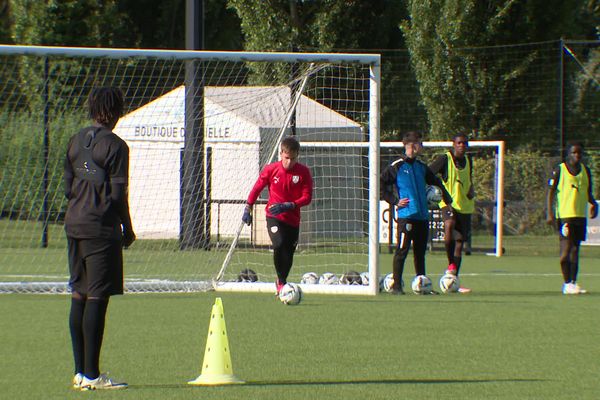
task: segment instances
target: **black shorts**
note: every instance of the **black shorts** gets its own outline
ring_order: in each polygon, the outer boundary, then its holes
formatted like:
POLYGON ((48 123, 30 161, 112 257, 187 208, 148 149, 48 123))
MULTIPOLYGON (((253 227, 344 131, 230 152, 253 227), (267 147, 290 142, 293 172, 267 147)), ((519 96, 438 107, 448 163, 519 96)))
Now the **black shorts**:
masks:
POLYGON ((453 236, 454 240, 458 240, 467 241, 471 233, 471 214, 465 214, 452 210, 448 207, 444 207, 441 211, 443 222, 453 218, 455 222, 453 232, 453 236))
POLYGON ((105 298, 114 295, 123 294, 123 267, 122 246, 120 241, 104 239, 76 239, 68 237, 68 252, 70 276, 69 285, 72 291, 90 297, 105 298))
POLYGON ((285 248, 292 249, 292 252, 295 251, 298 241, 300 228, 292 226, 272 217, 267 217, 266 221, 267 225, 268 233, 274 248, 285 248))
POLYGON ((557 219, 557 226, 560 240, 571 240, 574 242, 581 242, 586 240, 587 226, 587 222, 586 218, 570 218, 566 219, 557 219))

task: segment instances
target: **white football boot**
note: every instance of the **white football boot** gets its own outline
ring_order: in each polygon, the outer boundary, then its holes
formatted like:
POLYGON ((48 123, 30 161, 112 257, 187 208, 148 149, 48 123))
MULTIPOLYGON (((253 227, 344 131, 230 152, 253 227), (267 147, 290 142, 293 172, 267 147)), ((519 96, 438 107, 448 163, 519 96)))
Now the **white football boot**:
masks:
POLYGON ((575 289, 577 292, 577 294, 586 294, 588 293, 587 290, 583 289, 575 282, 573 282, 574 287, 575 285, 575 289))
POLYGON ((568 295, 575 294, 579 294, 579 292, 577 289, 576 285, 572 283, 565 283, 563 284, 563 288, 562 290, 563 294, 568 295))
POLYGON ((73 389, 75 389, 79 390, 81 387, 81 383, 83 379, 83 374, 79 373, 78 373, 73 377, 72 381, 72 385, 73 389))
POLYGON ((95 379, 89 379, 84 376, 80 386, 82 391, 95 390, 118 389, 126 389, 129 385, 126 383, 113 381, 112 379, 108 378, 106 374, 101 374, 95 379))

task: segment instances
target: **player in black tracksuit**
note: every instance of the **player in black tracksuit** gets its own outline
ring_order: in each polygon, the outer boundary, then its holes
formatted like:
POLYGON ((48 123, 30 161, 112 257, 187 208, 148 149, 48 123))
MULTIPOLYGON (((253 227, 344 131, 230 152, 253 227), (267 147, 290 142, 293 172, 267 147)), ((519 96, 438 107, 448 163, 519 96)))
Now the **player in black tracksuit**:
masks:
POLYGON ((70 139, 67 147, 64 178, 65 192, 68 202, 65 218, 65 230, 67 235, 70 276, 69 283, 72 293, 69 321, 75 365, 74 387, 85 390, 127 387, 109 379, 99 371, 99 358, 104 330, 106 312, 110 296, 123 293, 123 267, 122 248, 131 245, 135 239, 129 211, 127 190, 129 158, 128 145, 112 131, 124 110, 123 92, 115 88, 100 88, 92 91, 88 99, 90 116, 94 121, 94 125, 84 128, 70 139))

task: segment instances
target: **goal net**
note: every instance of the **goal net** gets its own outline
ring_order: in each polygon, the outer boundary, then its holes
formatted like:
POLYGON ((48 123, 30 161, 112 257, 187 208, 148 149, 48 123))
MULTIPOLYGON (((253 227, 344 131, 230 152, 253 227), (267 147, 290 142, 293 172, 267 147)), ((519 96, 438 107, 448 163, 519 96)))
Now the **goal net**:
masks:
POLYGON ((302 288, 307 292, 375 294, 377 290, 378 210, 378 150, 379 56, 355 54, 268 53, 93 49, 23 46, 0 46, 0 119, 2 123, 0 169, 0 292, 67 292, 68 270, 63 222, 66 204, 62 180, 67 139, 88 124, 86 99, 93 86, 118 86, 125 92, 126 112, 113 131, 126 141, 130 149, 129 200, 133 223, 138 239, 125 253, 125 285, 128 292, 226 290, 273 291, 275 276, 264 212, 266 192, 262 194, 254 209, 254 223, 250 226, 240 225, 245 200, 262 167, 275 158, 282 136, 295 135, 302 145, 300 161, 311 168, 315 185, 312 205, 303 208, 298 247, 289 281, 299 282, 306 272, 335 274, 339 278, 352 271, 370 276, 371 285, 313 285, 302 288), (240 282, 243 269, 256 273, 257 282, 240 282), (213 285, 221 270, 223 276, 213 285))
MULTIPOLYGON (((465 249, 466 253, 477 252, 500 257, 503 253, 504 199, 504 165, 505 147, 503 141, 469 141, 469 148, 466 154, 472 162, 473 174, 473 183, 475 190, 475 210, 472 216, 472 230, 465 249)), ((390 252, 396 247, 396 241, 395 225, 393 219, 394 209, 384 201, 380 203, 380 241, 382 246, 387 246, 390 252)), ((438 249, 444 252, 444 232, 443 223, 439 209, 430 210, 429 248, 433 250, 438 249)), ((436 157, 451 151, 452 141, 430 141, 423 143, 425 149, 420 158, 429 165, 436 157)), ((385 168, 389 163, 398 158, 399 154, 403 153, 401 142, 381 142, 381 168, 385 168)))

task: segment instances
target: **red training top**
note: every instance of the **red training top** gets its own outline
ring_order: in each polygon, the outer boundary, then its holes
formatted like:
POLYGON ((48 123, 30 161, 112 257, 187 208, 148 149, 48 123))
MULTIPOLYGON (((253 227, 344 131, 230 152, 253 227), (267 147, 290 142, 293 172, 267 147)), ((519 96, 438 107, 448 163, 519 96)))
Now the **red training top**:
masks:
POLYGON ((313 182, 309 168, 301 163, 295 163, 293 167, 289 170, 285 170, 282 165, 281 160, 267 165, 263 169, 249 194, 247 201, 248 205, 253 205, 264 188, 268 186, 269 190, 269 197, 266 209, 266 215, 280 220, 289 225, 296 227, 300 226, 300 208, 309 204, 312 200, 313 182), (275 216, 271 215, 268 208, 275 203, 283 203, 285 202, 294 202, 295 208, 275 216))

